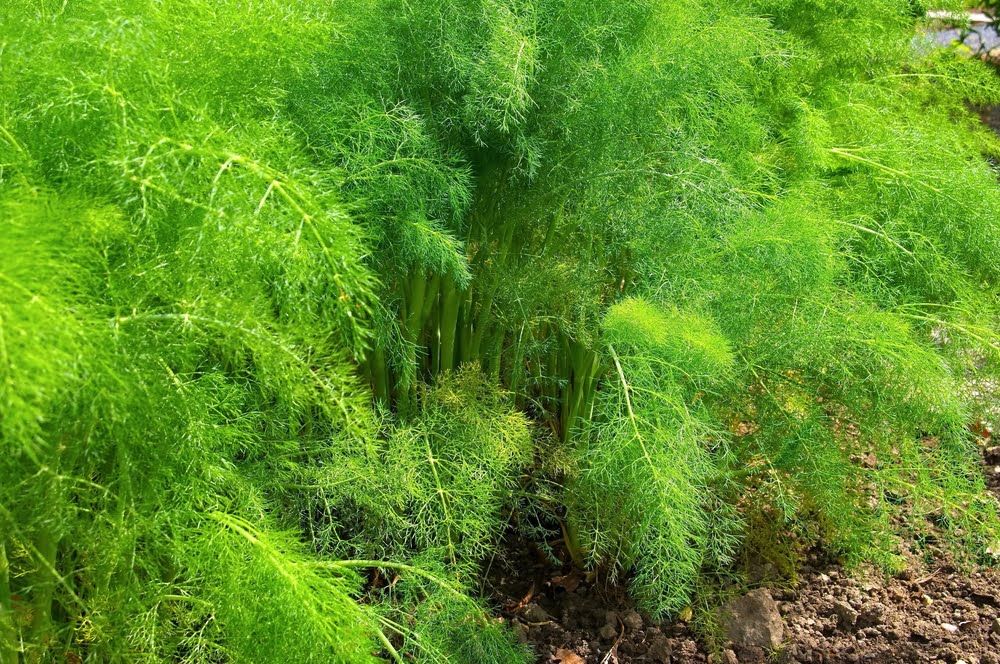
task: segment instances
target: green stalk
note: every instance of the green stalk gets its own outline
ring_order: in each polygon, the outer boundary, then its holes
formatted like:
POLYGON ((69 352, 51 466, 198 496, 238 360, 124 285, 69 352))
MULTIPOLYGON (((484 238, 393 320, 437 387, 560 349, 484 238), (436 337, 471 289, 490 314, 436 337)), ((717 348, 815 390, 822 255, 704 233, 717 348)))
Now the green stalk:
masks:
POLYGON ((545 234, 541 244, 540 249, 542 252, 546 252, 549 246, 549 242, 556 228, 559 219, 563 211, 561 206, 558 211, 554 213, 550 216, 549 224, 547 225, 545 234))
POLYGON ((559 340, 561 364, 565 366, 566 370, 563 376, 565 383, 560 392, 559 417, 563 442, 568 442, 572 416, 571 404, 573 389, 573 360, 571 350, 571 343, 565 335, 560 335, 559 340))
POLYGON ((461 303, 460 310, 460 317, 458 325, 459 335, 455 366, 471 361, 472 357, 470 352, 473 327, 473 315, 475 300, 473 289, 470 287, 461 303))
POLYGON ((14 627, 12 596, 10 582, 10 570, 9 563, 6 553, 6 543, 0 539, 0 664, 13 663, 17 661, 16 634, 14 627))
POLYGON ((489 318, 492 311, 492 305, 496 289, 496 285, 492 285, 485 299, 479 303, 479 309, 475 321, 470 340, 469 353, 469 359, 482 359, 481 353, 482 343, 489 325, 489 318))
MULTIPOLYGON (((426 292, 426 273, 421 269, 415 269, 410 274, 409 283, 403 287, 403 297, 401 316, 403 323, 404 335, 409 343, 408 350, 408 360, 410 368, 415 369, 417 365, 417 350, 421 329, 421 317, 423 313, 423 305, 426 292)), ((401 377, 397 377, 395 388, 397 409, 400 414, 405 417, 414 411, 416 404, 416 381, 401 377)))
POLYGON ((40 567, 31 575, 33 591, 31 623, 30 625, 31 641, 36 644, 44 642, 52 624, 52 608, 57 575, 56 560, 58 545, 58 538, 49 529, 43 529, 34 540, 33 547, 40 567))
POLYGON ((437 368, 439 372, 453 370, 456 365, 456 338, 461 300, 461 294, 457 289, 454 280, 450 277, 445 277, 441 292, 441 309, 439 333, 439 352, 437 368))
POLYGON ((510 374, 508 384, 508 388, 513 395, 518 408, 523 406, 521 396, 519 392, 521 383, 524 373, 524 346, 523 341, 525 330, 525 325, 523 322, 517 335, 512 356, 510 374))
POLYGON ((501 357, 506 335, 505 331, 501 329, 495 334, 490 348, 483 365, 484 373, 491 379, 494 384, 499 384, 501 363, 501 357))
MULTIPOLYGON (((559 396, 559 389, 557 379, 559 372, 559 349, 555 343, 550 343, 549 356, 546 362, 540 364, 539 373, 540 378, 543 378, 543 395, 546 399, 546 408, 552 408, 552 404, 555 404, 559 396)), ((548 334, 558 334, 549 326, 547 326, 549 330, 548 334)))
POLYGON ((596 353, 591 353, 592 357, 584 390, 585 395, 580 414, 588 423, 592 418, 592 411, 597 391, 598 379, 602 369, 600 359, 600 355, 596 353))
POLYGON ((376 345, 372 357, 370 364, 370 371, 372 378, 372 385, 375 398, 385 404, 389 404, 388 374, 384 349, 381 345, 376 345))
MULTIPOLYGON (((58 572, 57 559, 60 537, 55 525, 46 523, 40 526, 31 543, 32 552, 36 560, 37 568, 31 575, 32 597, 32 611, 29 632, 32 643, 37 644, 43 643, 48 637, 53 625, 53 606, 57 582, 67 586, 67 580, 58 572)), ((43 495, 46 502, 51 505, 63 505, 66 497, 59 495, 60 468, 65 466, 73 467, 74 456, 65 459, 60 457, 59 448, 70 452, 81 449, 83 446, 69 444, 68 435, 61 435, 58 444, 54 443, 50 451, 51 464, 46 477, 42 481, 46 483, 43 495)))
POLYGON ((406 303, 406 329, 408 336, 408 340, 415 344, 419 341, 421 326, 421 318, 423 314, 427 281, 425 271, 417 270, 411 274, 409 286, 407 290, 408 301, 406 303))
POLYGON ((429 318, 438 299, 442 278, 439 274, 434 274, 431 279, 427 284, 426 291, 424 297, 424 304, 421 316, 421 328, 429 318))
MULTIPOLYGON (((424 297, 424 304, 420 322, 420 334, 423 335, 428 323, 438 305, 442 278, 439 274, 434 274, 428 283, 424 297)), ((426 339, 422 360, 426 373, 433 373, 436 366, 435 358, 437 346, 436 338, 426 339)), ((438 331, 438 326, 434 325, 431 331, 432 335, 436 335, 438 331)))
POLYGON ((564 441, 568 441, 578 419, 584 416, 585 403, 588 399, 588 395, 592 382, 591 370, 594 364, 593 358, 595 354, 580 343, 573 341, 570 345, 570 353, 572 365, 572 374, 571 379, 573 387, 568 419, 565 423, 564 441))
POLYGON ((586 569, 585 552, 580 544, 578 532, 571 519, 568 518, 561 522, 564 542, 575 566, 581 570, 586 569))

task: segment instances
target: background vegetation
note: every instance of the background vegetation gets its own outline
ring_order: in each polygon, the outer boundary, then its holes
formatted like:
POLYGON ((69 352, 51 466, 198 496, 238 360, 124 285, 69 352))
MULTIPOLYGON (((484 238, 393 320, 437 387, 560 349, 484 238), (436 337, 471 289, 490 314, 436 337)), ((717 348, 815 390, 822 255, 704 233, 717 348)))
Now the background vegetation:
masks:
POLYGON ((563 536, 578 564, 626 581, 647 612, 660 616, 683 610, 704 581, 732 573, 741 554, 766 545, 786 559, 815 542, 850 562, 898 567, 898 536, 935 527, 971 562, 986 562, 1000 535, 995 505, 983 493, 967 428, 976 413, 957 386, 965 374, 992 367, 1000 267, 1000 189, 995 166, 1000 148, 962 104, 1000 102, 1000 91, 982 66, 922 46, 915 27, 925 9, 910 0, 343 0, 339 2, 259 0, 6 0, 0 17, 0 661, 359 662, 371 661, 516 662, 529 657, 476 597, 481 566, 510 528, 540 542, 563 536))

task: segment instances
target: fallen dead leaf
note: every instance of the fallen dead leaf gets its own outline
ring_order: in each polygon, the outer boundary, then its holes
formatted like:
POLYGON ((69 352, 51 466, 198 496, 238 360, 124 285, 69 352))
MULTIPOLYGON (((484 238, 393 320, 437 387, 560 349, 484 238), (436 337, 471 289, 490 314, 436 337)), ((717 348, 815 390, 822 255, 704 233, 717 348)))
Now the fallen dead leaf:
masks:
POLYGON ((585 660, 578 654, 568 649, 560 648, 555 653, 551 661, 555 664, 585 664, 585 660))
POLYGON ((578 587, 581 581, 581 575, 575 570, 568 574, 560 576, 556 576, 551 579, 551 584, 557 586, 564 588, 568 592, 574 592, 578 587))

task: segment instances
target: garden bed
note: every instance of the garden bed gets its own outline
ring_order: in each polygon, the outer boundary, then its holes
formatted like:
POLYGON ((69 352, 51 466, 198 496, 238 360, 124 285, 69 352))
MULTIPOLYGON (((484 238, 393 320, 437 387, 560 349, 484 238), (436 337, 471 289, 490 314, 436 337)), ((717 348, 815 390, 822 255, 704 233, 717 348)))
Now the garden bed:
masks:
MULTIPOLYGON (((778 662, 827 663, 864 662, 868 663, 929 662, 1000 664, 1000 569, 970 571, 956 568, 945 551, 928 542, 922 551, 909 551, 910 567, 895 578, 851 573, 817 553, 810 554, 796 582, 772 583, 768 592, 774 599, 784 627, 783 645, 778 653, 778 662)), ((621 587, 586 578, 568 566, 553 566, 541 552, 522 542, 513 542, 503 557, 493 562, 487 586, 500 607, 500 615, 536 653, 539 663, 563 664, 660 663, 716 662, 723 664, 770 661, 763 649, 729 649, 721 634, 714 650, 695 626, 685 621, 652 621, 638 613, 621 587)), ((990 490, 1000 499, 1000 447, 983 443, 983 468, 990 490)))

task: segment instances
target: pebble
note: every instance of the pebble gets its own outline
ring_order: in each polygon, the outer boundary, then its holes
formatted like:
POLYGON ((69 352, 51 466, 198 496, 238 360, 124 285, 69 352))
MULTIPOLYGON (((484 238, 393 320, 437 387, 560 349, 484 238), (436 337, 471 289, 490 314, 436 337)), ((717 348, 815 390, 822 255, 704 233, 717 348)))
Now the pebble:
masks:
POLYGON ((541 623, 548 622, 553 620, 552 616, 537 604, 533 603, 524 608, 524 618, 531 623, 541 623))
POLYGON ((655 662, 659 662, 662 664, 668 664, 673 656, 672 648, 668 639, 661 634, 655 636, 651 641, 648 653, 649 657, 655 662))
POLYGON ((949 623, 941 623, 941 627, 946 631, 953 634, 959 632, 959 627, 953 624, 949 623))
POLYGON ((632 631, 637 631, 643 627, 643 620, 640 614, 634 610, 630 610, 620 617, 626 628, 632 631))
POLYGON ((869 625, 881 624, 883 622, 886 609, 883 605, 875 603, 864 606, 859 613, 859 621, 864 624, 869 625))
POLYGON ((859 615, 848 603, 841 601, 835 601, 833 604, 833 610, 838 620, 838 623, 841 627, 850 629, 856 625, 859 615))

